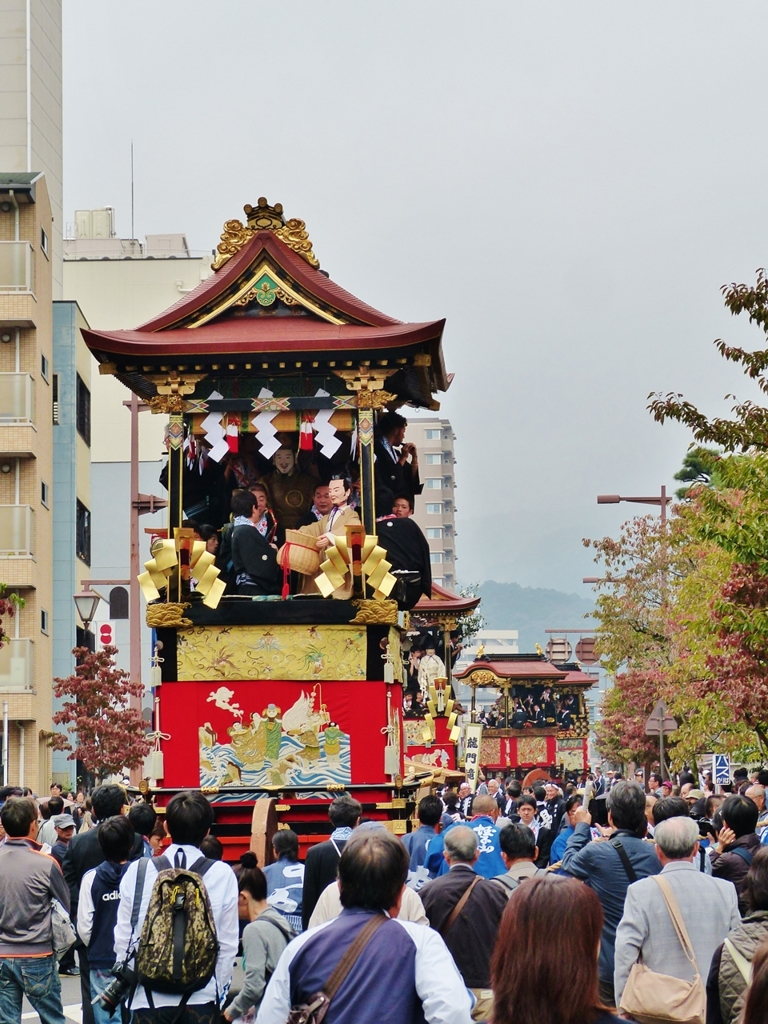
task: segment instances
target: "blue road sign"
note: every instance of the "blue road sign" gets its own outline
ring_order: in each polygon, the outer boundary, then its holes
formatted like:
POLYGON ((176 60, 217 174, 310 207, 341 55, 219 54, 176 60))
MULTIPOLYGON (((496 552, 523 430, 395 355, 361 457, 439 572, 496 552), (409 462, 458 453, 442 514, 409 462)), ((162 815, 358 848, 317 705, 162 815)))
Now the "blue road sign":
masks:
POLYGON ((731 767, 730 756, 723 754, 714 754, 713 763, 713 769, 714 783, 717 785, 728 785, 731 781, 731 767))

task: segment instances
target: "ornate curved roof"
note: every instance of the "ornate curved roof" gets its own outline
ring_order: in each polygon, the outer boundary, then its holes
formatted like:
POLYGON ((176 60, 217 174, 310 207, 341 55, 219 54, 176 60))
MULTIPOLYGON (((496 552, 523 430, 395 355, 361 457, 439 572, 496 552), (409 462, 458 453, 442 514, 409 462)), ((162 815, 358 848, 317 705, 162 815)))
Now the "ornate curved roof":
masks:
POLYGON ((142 397, 151 400, 166 381, 190 380, 193 384, 179 393, 192 397, 197 380, 205 379, 208 394, 211 379, 267 374, 272 379, 284 375, 336 375, 348 381, 356 376, 375 376, 396 404, 409 403, 436 409, 435 392, 447 390, 451 380, 444 367, 441 344, 445 320, 406 324, 375 309, 333 282, 319 267, 303 222, 283 218, 281 205, 272 207, 262 198, 256 207, 245 206, 248 224, 227 220, 212 276, 159 315, 133 330, 105 331, 83 330, 85 342, 100 364, 100 373, 114 374, 142 397))

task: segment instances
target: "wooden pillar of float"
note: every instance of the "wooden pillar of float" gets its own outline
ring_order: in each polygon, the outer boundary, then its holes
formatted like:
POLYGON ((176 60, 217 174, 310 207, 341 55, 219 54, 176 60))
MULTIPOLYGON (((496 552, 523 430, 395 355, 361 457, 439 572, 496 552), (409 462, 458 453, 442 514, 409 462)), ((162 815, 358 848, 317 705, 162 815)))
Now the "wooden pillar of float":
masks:
POLYGON ((255 801, 252 818, 251 829, 250 850, 256 855, 260 868, 273 862, 272 838, 277 830, 277 821, 276 800, 271 798, 262 798, 255 801))

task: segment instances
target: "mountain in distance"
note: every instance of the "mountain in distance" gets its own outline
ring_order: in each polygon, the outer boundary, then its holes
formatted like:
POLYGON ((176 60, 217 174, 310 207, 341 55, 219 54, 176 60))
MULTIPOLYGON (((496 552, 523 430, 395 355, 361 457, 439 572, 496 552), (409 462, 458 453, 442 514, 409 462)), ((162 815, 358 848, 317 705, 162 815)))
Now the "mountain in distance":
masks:
MULTIPOLYGON (((582 629, 588 632, 597 624, 593 619, 583 617, 593 612, 594 604, 592 599, 549 589, 525 587, 515 583, 500 583, 490 580, 480 584, 478 592, 482 599, 479 610, 485 619, 485 629, 517 629, 519 633, 518 645, 520 653, 534 653, 537 642, 545 649, 549 637, 545 629, 582 629)), ((574 636, 570 639, 574 647, 579 637, 574 636)))

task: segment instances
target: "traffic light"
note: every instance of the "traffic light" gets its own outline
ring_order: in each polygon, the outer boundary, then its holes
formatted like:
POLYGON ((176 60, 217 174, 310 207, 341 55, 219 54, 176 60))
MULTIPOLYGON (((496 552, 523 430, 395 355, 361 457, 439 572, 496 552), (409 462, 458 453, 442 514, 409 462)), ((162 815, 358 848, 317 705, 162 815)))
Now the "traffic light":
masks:
POLYGON ((110 621, 103 621, 96 624, 96 629, 97 649, 101 650, 107 646, 113 646, 115 643, 115 635, 114 622, 110 621))

